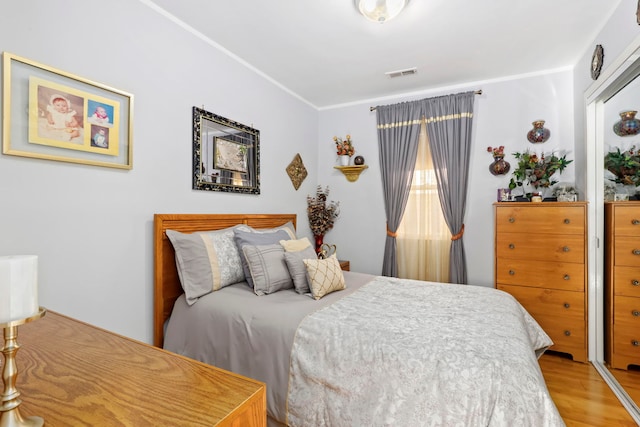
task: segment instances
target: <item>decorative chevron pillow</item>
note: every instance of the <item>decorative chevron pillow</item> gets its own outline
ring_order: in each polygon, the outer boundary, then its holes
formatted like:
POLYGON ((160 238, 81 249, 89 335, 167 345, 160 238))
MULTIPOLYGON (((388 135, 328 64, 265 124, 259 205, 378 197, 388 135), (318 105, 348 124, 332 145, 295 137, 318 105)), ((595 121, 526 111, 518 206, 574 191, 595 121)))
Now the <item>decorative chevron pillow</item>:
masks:
POLYGON ((307 271, 307 276, 312 296, 317 300, 332 292, 345 289, 345 280, 337 256, 333 255, 326 259, 307 259, 303 260, 307 271))

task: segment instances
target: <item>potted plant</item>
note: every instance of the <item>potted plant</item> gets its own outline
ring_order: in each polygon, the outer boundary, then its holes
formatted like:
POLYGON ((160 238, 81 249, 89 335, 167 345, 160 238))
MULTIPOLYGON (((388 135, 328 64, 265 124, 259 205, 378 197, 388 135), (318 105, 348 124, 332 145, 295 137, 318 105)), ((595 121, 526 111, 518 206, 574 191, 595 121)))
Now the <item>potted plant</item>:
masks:
POLYGON ((608 178, 609 180, 619 184, 636 186, 640 185, 640 153, 635 150, 635 146, 631 146, 628 150, 622 151, 616 146, 615 151, 611 151, 606 154, 604 160, 604 167, 616 177, 614 178, 608 178))
POLYGON ((329 190, 328 186, 323 190, 322 186, 318 185, 316 192, 315 197, 307 196, 307 210, 309 225, 314 236, 316 252, 318 252, 323 243, 323 239, 326 232, 333 228, 334 222, 339 217, 339 202, 328 202, 329 190))
MULTIPOLYGON (((517 165, 512 174, 512 177, 509 184, 509 188, 513 190, 517 187, 522 187, 526 184, 537 190, 542 190, 548 188, 559 182, 552 177, 556 172, 561 173, 573 160, 566 160, 566 155, 561 156, 551 153, 546 155, 543 153, 539 156, 534 152, 526 151, 522 153, 518 152, 513 153, 517 161, 517 165)), ((523 188, 523 195, 530 193, 525 193, 523 188)))

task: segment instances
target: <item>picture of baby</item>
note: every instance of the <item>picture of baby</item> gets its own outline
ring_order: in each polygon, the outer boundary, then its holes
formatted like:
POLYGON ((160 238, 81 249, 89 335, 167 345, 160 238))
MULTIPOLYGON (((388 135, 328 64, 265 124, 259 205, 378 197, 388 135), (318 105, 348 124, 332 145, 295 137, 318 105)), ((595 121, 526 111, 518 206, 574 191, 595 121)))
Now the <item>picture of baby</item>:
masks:
POLYGON ((80 136, 79 128, 79 124, 76 118, 76 112, 72 109, 70 101, 59 93, 51 95, 49 104, 46 108, 46 117, 49 128, 57 140, 70 141, 74 138, 80 136))
POLYGON ((91 146, 101 148, 108 148, 109 146, 108 137, 109 133, 109 129, 100 126, 92 125, 91 128, 91 136, 92 134, 91 142, 91 146))
POLYGON ((91 123, 102 126, 111 127, 113 123, 113 106, 98 102, 94 100, 88 100, 88 121, 91 123))

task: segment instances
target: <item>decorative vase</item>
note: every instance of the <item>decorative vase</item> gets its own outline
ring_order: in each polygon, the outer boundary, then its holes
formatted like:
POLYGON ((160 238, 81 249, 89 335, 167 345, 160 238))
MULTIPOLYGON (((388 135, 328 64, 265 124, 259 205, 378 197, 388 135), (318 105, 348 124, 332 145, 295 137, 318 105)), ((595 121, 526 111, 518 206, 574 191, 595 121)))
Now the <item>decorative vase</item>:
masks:
POLYGON ((489 170, 493 176, 503 175, 506 174, 510 169, 510 164, 504 160, 504 156, 495 155, 494 158, 494 162, 489 165, 489 170))
POLYGON ((349 165, 350 157, 351 156, 345 155, 340 155, 339 157, 340 165, 343 166, 347 166, 349 165))
POLYGON ((354 158, 354 164, 357 165, 364 165, 365 161, 364 157, 359 155, 354 158))
POLYGON ((322 244, 323 246, 323 241, 324 235, 314 235, 315 244, 315 248, 316 254, 319 254, 321 250, 322 244))
POLYGON ((527 138, 529 142, 534 143, 542 143, 548 140, 550 136, 550 131, 544 127, 545 120, 539 120, 532 122, 534 127, 527 134, 527 138))
POLYGON ((626 111, 621 113, 620 112, 621 120, 614 124, 613 129, 616 135, 621 136, 629 136, 638 134, 640 131, 640 120, 634 118, 638 111, 626 111))

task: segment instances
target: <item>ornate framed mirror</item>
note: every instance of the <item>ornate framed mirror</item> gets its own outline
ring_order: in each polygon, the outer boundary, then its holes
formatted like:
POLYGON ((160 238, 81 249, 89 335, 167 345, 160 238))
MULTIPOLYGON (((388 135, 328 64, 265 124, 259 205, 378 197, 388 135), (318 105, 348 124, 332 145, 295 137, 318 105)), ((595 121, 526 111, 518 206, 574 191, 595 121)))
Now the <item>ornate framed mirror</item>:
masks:
POLYGON ((192 177, 194 190, 217 191, 253 194, 260 194, 259 163, 259 146, 260 132, 253 128, 193 106, 193 170, 192 177))

